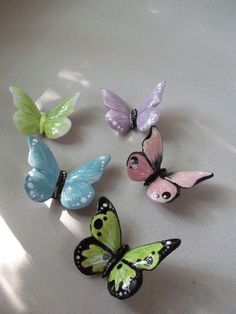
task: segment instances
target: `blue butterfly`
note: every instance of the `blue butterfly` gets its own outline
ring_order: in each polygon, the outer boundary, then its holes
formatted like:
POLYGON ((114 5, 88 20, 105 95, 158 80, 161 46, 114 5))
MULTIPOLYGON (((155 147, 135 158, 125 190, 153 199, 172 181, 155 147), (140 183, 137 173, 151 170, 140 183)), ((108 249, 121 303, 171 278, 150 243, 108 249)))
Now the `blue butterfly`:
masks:
POLYGON ((44 202, 51 198, 60 199, 62 205, 68 209, 74 210, 86 207, 91 203, 95 196, 95 192, 91 184, 101 179, 105 167, 112 157, 108 154, 105 154, 98 157, 97 159, 89 161, 73 170, 67 174, 65 171, 59 169, 58 165, 53 155, 48 146, 36 137, 31 135, 28 139, 29 153, 28 162, 33 169, 25 176, 24 188, 27 194, 33 201, 40 202, 44 202))

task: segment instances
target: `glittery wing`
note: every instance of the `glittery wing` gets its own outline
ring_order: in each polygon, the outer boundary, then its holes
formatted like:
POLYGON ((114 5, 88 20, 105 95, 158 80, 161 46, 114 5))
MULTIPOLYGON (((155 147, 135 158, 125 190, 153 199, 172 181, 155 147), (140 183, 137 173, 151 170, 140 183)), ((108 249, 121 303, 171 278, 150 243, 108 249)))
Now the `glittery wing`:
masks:
POLYGON ((140 131, 144 132, 150 129, 151 126, 156 124, 158 122, 160 114, 160 110, 157 107, 161 101, 163 92, 166 82, 164 81, 159 83, 153 88, 153 89, 148 96, 144 101, 138 108, 137 111, 138 111, 137 118, 137 127, 140 131))
POLYGON ((190 188, 198 183, 199 183, 212 177, 213 175, 212 173, 206 172, 186 171, 182 171, 168 175, 163 178, 159 177, 150 185, 147 191, 148 197, 153 200, 160 203, 167 203, 172 201, 179 196, 180 192, 180 188, 190 188))
POLYGON ((13 97, 13 101, 18 110, 18 111, 14 113, 13 117, 13 121, 17 129, 23 133, 25 135, 33 135, 39 132, 39 127, 41 115, 36 105, 33 101, 23 90, 18 87, 10 87, 9 89, 13 97))
POLYGON ((110 201, 104 197, 101 197, 98 202, 97 209, 95 214, 91 221, 90 228, 92 236, 81 241, 76 248, 74 252, 74 260, 76 265, 81 272, 87 275, 90 275, 103 272, 105 269, 107 263, 116 252, 121 246, 121 232, 119 220, 116 211, 114 207, 110 201))
POLYGON ((91 203, 95 195, 95 192, 91 184, 99 181, 103 174, 104 169, 108 162, 110 161, 111 157, 109 154, 102 155, 94 160, 89 161, 86 163, 78 167, 69 173, 66 179, 61 195, 61 202, 64 207, 68 209, 74 210, 86 207, 91 203))
POLYGON ((111 294, 112 295, 120 299, 126 299, 130 297, 135 294, 140 287, 142 283, 142 271, 147 270, 149 271, 155 269, 159 263, 180 245, 181 241, 178 239, 171 239, 167 240, 150 244, 144 245, 128 251, 112 270, 109 275, 108 282, 108 289, 111 294))
POLYGON ((24 188, 29 197, 33 200, 37 202, 43 202, 51 198, 55 188, 59 175, 60 171, 57 163, 52 153, 47 145, 37 138, 33 136, 28 138, 29 154, 28 161, 33 169, 26 175, 24 183, 24 188))
POLYGON ((71 120, 67 118, 70 115, 74 112, 80 93, 78 93, 73 96, 69 97, 64 100, 50 111, 46 116, 46 120, 44 128, 44 131, 47 137, 51 139, 55 139, 60 137, 64 135, 70 130, 71 126, 71 120))
POLYGON ((162 139, 160 133, 156 127, 152 126, 150 130, 149 134, 144 140, 142 144, 143 152, 135 152, 131 154, 128 158, 127 163, 127 169, 128 175, 132 180, 137 181, 144 181, 152 174, 157 170, 159 171, 162 160, 163 148, 162 139))
POLYGON ((109 110, 105 115, 105 119, 108 125, 114 130, 120 134, 124 134, 125 133, 129 130, 130 126, 130 111, 126 102, 125 103, 122 99, 112 92, 106 89, 101 89, 101 94, 103 98, 104 104, 109 110))

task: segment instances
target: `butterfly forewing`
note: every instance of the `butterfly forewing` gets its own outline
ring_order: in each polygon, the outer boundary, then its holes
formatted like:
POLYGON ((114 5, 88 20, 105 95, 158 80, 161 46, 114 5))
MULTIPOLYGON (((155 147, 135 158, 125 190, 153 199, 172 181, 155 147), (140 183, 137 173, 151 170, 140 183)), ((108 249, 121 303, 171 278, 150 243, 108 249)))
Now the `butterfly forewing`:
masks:
POLYGON ((72 210, 77 209, 83 208, 87 206, 91 203, 95 196, 95 192, 91 184, 99 180, 102 176, 105 167, 112 157, 108 154, 105 154, 98 157, 97 159, 89 161, 70 172, 67 177, 61 194, 61 203, 67 208, 72 210))
POLYGON ((80 93, 75 94, 75 95, 68 97, 65 99, 55 107, 47 114, 47 118, 50 119, 56 119, 64 117, 67 117, 74 112, 80 93))
POLYGON ((115 209, 110 201, 104 197, 99 199, 97 210, 95 216, 92 218, 90 227, 92 235, 96 239, 115 253, 122 245, 121 232, 119 220, 115 209))
POLYGON ((153 126, 150 130, 149 134, 144 140, 142 144, 143 151, 144 153, 150 161, 156 171, 159 169, 162 161, 163 151, 163 143, 161 135, 157 127, 153 126))
POLYGON ((155 243, 149 244, 138 247, 127 252, 123 257, 123 259, 124 259, 131 263, 137 268, 144 270, 151 270, 155 268, 158 264, 160 259, 159 252, 163 247, 164 246, 161 242, 157 242, 155 243))
POLYGON ((145 181, 149 176, 153 174, 154 170, 151 165, 149 161, 145 155, 141 152, 136 152, 138 153, 133 153, 128 157, 127 164, 127 171, 129 178, 135 181, 145 181))
POLYGON ((26 192, 31 199, 35 201, 42 202, 52 197, 58 178, 60 171, 57 163, 52 153, 46 144, 41 141, 37 138, 33 136, 28 138, 29 151, 29 155, 28 160, 33 169, 26 175, 25 180, 24 187, 26 192))
POLYGON ((138 108, 138 113, 140 113, 150 108, 156 107, 161 101, 163 92, 165 87, 166 81, 161 81, 163 82, 158 83, 152 90, 143 102, 138 108))
POLYGON ((176 184, 182 188, 190 188, 195 185, 199 183, 212 177, 213 177, 213 173, 208 172, 192 171, 179 171, 181 172, 176 172, 171 174, 166 177, 166 179, 176 184))
POLYGON ((98 244, 100 243, 93 238, 92 236, 81 241, 76 248, 74 252, 74 260, 76 265, 80 271, 86 275, 91 275, 103 272, 107 263, 111 257, 113 255, 98 244))
POLYGON ((32 135, 38 133, 39 129, 39 126, 41 115, 36 105, 30 97, 21 89, 17 87, 10 87, 10 91, 13 97, 13 101, 18 110, 13 116, 13 120, 16 127, 19 130, 24 134, 27 135, 32 135))
POLYGON ((130 111, 128 106, 126 102, 124 101, 118 96, 114 93, 106 89, 101 89, 100 91, 103 98, 104 104, 108 109, 113 109, 111 110, 117 111, 124 114, 129 115, 130 111))

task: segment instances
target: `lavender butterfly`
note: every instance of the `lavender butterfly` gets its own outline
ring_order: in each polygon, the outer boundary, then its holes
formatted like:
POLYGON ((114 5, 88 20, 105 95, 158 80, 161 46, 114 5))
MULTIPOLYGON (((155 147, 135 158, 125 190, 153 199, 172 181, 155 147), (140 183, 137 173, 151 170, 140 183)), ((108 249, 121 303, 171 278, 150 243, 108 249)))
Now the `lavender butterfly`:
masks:
POLYGON ((161 167, 163 151, 163 144, 160 132, 155 126, 152 126, 148 135, 144 140, 142 144, 142 152, 134 152, 128 157, 127 164, 127 171, 130 178, 135 181, 144 181, 144 185, 148 187, 147 194, 150 199, 160 203, 167 203, 172 201, 179 196, 181 188, 190 188, 199 183, 212 177, 213 177, 213 173, 196 171, 184 171, 172 173, 167 173, 166 169, 161 167))
POLYGON ((101 94, 103 98, 104 104, 109 110, 105 115, 105 119, 108 125, 114 130, 120 134, 124 134, 130 129, 134 129, 136 128, 140 131, 144 132, 150 129, 150 127, 158 122, 160 114, 159 108, 157 107, 161 101, 163 92, 166 82, 162 81, 156 85, 147 97, 140 106, 136 109, 130 110, 126 102, 124 101, 118 96, 112 92, 106 89, 101 89, 101 94))

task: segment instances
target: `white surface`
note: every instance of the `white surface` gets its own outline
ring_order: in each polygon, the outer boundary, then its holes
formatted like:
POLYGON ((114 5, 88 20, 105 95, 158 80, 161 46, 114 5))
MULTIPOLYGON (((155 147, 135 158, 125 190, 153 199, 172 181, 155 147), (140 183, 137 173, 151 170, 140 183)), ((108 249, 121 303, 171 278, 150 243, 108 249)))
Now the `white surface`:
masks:
POLYGON ((235 220, 235 159, 236 149, 235 142, 236 86, 235 1, 166 1, 90 1, 1 1, 0 26, 0 97, 1 153, 0 157, 1 177, 0 202, 0 313, 7 313, 58 313, 101 313, 215 314, 236 313, 235 220), (137 245, 173 237, 181 237, 182 245, 173 253, 153 272, 145 272, 143 286, 134 297, 126 301, 120 301, 110 296, 104 279, 83 276, 76 268, 73 261, 73 251, 79 240, 89 235, 89 222, 95 208, 95 202, 89 208, 78 213, 63 211, 56 201, 49 210, 45 205, 34 203, 24 195, 22 180, 29 168, 27 161, 28 151, 25 138, 17 132, 12 122, 12 115, 15 111, 8 88, 10 84, 21 86, 35 99, 40 99, 40 105, 46 107, 50 98, 63 97, 81 90, 81 96, 77 112, 73 115, 73 129, 69 135, 58 141, 46 141, 54 153, 62 169, 69 170, 81 163, 103 152, 111 152, 112 159, 102 180, 96 186, 97 196, 105 195, 113 202, 118 211, 123 231, 123 242, 133 247, 137 245), (164 165, 170 170, 203 170, 215 172, 214 178, 182 193, 181 197, 172 204, 165 206, 158 205, 147 198, 143 185, 129 181, 126 174, 125 163, 129 153, 141 148, 142 134, 131 132, 125 137, 118 137, 105 126, 102 100, 98 92, 100 87, 107 87, 131 103, 138 104, 155 84, 163 79, 168 80, 162 103, 159 127, 164 139, 164 165))

